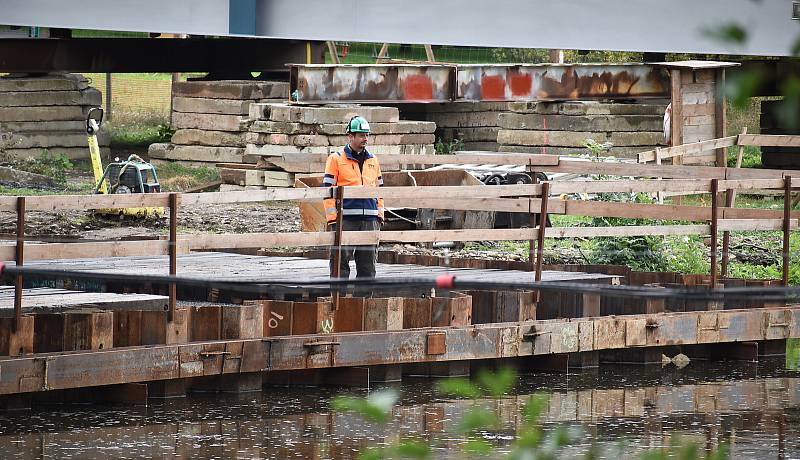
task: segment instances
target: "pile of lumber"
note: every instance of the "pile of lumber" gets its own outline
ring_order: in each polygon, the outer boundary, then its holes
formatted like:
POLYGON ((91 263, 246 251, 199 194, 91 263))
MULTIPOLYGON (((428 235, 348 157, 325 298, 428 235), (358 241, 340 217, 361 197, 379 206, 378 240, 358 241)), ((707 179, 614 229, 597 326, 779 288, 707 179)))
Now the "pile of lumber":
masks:
POLYGON ((211 165, 220 162, 241 162, 247 142, 246 134, 253 121, 248 116, 251 104, 259 102, 287 100, 289 85, 285 82, 255 81, 223 80, 221 81, 199 81, 177 82, 172 85, 173 107, 171 118, 171 127, 176 130, 170 143, 152 144, 149 149, 150 160, 157 164, 163 161, 179 161, 196 166, 211 165))
POLYGON ((636 153, 664 145, 663 117, 667 102, 630 103, 615 103, 577 102, 518 102, 509 104, 510 112, 499 114, 498 121, 500 128, 497 138, 500 151, 517 153, 554 154, 589 153, 584 144, 588 138, 599 144, 608 143, 612 145, 608 155, 625 158, 635 157, 636 153))
MULTIPOLYGON (((98 90, 89 86, 89 81, 80 74, 51 74, 37 77, 18 77, 13 75, 0 77, 0 152, 8 159, 18 158, 39 157, 46 151, 51 154, 65 154, 71 159, 89 159, 86 129, 86 117, 90 108, 102 106, 102 96, 98 90)), ((109 152, 110 136, 101 130, 98 134, 98 142, 101 148, 101 153, 108 157, 109 152)))
POLYGON ((423 104, 401 108, 403 116, 412 119, 431 121, 437 125, 436 138, 447 144, 451 144, 459 150, 488 151, 498 151, 497 135, 500 128, 498 122, 499 116, 509 110, 509 102, 477 102, 463 101, 450 103, 432 104, 423 104))
POLYGON ((232 161, 219 165, 225 191, 245 187, 292 187, 297 174, 322 173, 325 157, 331 153, 341 151, 348 141, 345 131, 346 123, 355 115, 363 116, 369 121, 372 133, 367 147, 369 151, 377 155, 410 154, 433 154, 435 123, 420 121, 400 121, 398 108, 351 105, 303 106, 277 103, 250 105, 250 117, 253 121, 246 136, 247 143, 242 165, 232 161), (316 154, 319 161, 307 162, 307 154, 316 154), (304 159, 293 161, 293 156, 304 159))

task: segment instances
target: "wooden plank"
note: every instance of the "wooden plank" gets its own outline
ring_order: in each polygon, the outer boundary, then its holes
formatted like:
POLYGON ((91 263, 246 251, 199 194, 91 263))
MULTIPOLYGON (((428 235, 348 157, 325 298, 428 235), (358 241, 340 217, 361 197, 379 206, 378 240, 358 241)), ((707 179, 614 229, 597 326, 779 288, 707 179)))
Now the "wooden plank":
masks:
POLYGON ((737 145, 763 146, 788 147, 800 147, 800 136, 796 135, 766 135, 742 134, 738 136, 737 145))
MULTIPOLYGON (((678 156, 699 153, 707 151, 737 145, 737 136, 729 136, 708 140, 660 149, 662 159, 673 158, 678 156)), ((655 160, 655 150, 650 150, 637 154, 638 163, 644 163, 655 160)))
MULTIPOLYGON (((726 97, 723 90, 715 91, 717 87, 724 89, 725 85, 725 78, 726 72, 724 68, 715 69, 715 81, 709 95, 713 98, 715 104, 714 125, 716 138, 723 138, 726 134, 727 119, 726 110, 726 97)), ((727 150, 724 148, 716 148, 716 166, 721 167, 727 166, 727 150)))

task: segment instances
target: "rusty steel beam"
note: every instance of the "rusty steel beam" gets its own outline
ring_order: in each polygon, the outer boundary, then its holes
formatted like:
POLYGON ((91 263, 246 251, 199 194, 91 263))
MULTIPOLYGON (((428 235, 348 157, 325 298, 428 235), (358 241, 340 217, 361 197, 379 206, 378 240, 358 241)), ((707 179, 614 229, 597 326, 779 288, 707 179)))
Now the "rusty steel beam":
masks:
POLYGON ((443 102, 466 101, 529 101, 648 98, 667 98, 670 94, 670 80, 667 71, 659 66, 640 64, 580 64, 562 65, 544 64, 528 65, 512 64, 436 65, 384 64, 366 65, 291 65, 291 93, 295 102, 306 103, 360 102, 443 102))
POLYGON ((292 100, 302 103, 316 104, 320 103, 351 102, 367 103, 374 102, 406 102, 410 103, 431 102, 448 102, 452 100, 455 89, 455 66, 447 65, 387 64, 363 65, 313 65, 290 65, 290 93, 292 100))
POLYGON ((737 310, 601 317, 486 324, 457 327, 343 333, 246 339, 33 355, 28 357, 0 360, 0 394, 7 394, 240 373, 426 362, 471 360, 537 356, 638 347, 772 340, 800 337, 800 311, 796 306, 745 310, 737 310), (444 333, 443 347, 433 355, 427 350, 428 335, 444 333))
POLYGON ((456 99, 468 101, 537 101, 560 100, 613 99, 646 98, 665 98, 670 96, 670 79, 666 71, 661 67, 642 64, 569 64, 565 65, 553 64, 509 65, 477 64, 458 66, 456 99))

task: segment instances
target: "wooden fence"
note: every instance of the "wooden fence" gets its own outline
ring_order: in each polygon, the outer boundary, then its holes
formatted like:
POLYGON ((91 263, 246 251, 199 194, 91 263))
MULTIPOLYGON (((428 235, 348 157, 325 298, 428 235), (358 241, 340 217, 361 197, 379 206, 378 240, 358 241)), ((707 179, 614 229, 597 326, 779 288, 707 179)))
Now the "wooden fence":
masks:
MULTIPOLYGON (((376 188, 350 187, 291 189, 189 194, 166 193, 152 194, 16 197, 0 197, 0 211, 17 213, 17 241, 0 246, 0 260, 12 260, 21 265, 27 260, 112 257, 169 254, 171 274, 176 273, 176 255, 190 251, 226 248, 333 246, 395 242, 404 243, 450 241, 529 240, 531 244, 531 268, 540 280, 543 238, 651 235, 712 235, 710 252, 712 285, 717 282, 717 234, 723 231, 722 276, 727 274, 729 231, 783 231, 783 282, 788 284, 789 232, 800 224, 800 213, 791 213, 790 195, 793 190, 789 172, 777 170, 748 170, 720 167, 700 167, 587 162, 546 155, 501 155, 515 164, 524 164, 529 171, 566 172, 591 175, 602 174, 644 178, 666 177, 679 179, 592 181, 490 186, 388 187, 376 188), (319 232, 177 235, 177 217, 180 207, 212 204, 279 201, 317 201, 338 197, 339 207, 343 198, 382 197, 393 206, 473 211, 500 211, 539 214, 542 223, 548 214, 584 216, 636 218, 693 222, 689 224, 640 226, 496 229, 430 230, 364 232, 319 232), (168 240, 25 244, 24 223, 27 212, 129 207, 170 207, 170 236, 168 240), (603 193, 608 192, 683 192, 708 193, 717 198, 710 200, 712 206, 698 206, 549 199, 552 194, 603 193), (784 195, 784 210, 746 209, 732 207, 735 192, 760 193, 764 191, 778 191, 784 195)), ((387 162, 414 163, 440 162, 442 157, 416 156, 389 157, 387 162)), ((475 163, 475 155, 447 155, 448 163, 475 163)), ((170 290, 170 313, 175 311, 174 285, 170 290)), ((21 297, 15 301, 15 318, 21 315, 21 297)), ((21 295, 22 280, 18 276, 17 289, 21 295)))

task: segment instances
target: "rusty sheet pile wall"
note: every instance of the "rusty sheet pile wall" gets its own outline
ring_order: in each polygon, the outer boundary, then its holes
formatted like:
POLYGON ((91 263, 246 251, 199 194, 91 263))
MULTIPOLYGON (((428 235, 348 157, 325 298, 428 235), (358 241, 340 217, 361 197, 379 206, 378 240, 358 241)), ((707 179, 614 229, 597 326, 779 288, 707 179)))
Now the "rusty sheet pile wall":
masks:
MULTIPOLYGON (((18 78, 11 76, 0 77, 0 151, 5 155, 19 158, 40 157, 45 150, 52 154, 65 154, 71 159, 87 160, 89 156, 86 131, 86 117, 90 108, 102 106, 101 92, 91 86, 89 81, 80 74, 55 74, 41 77, 18 78)), ((98 135, 98 141, 102 154, 107 156, 109 152, 110 135, 102 130, 98 135)))

